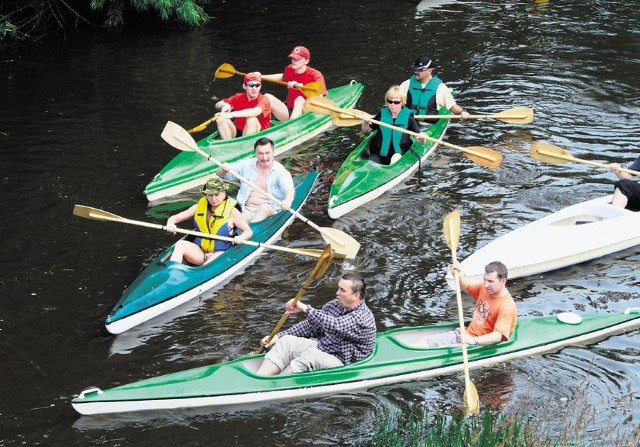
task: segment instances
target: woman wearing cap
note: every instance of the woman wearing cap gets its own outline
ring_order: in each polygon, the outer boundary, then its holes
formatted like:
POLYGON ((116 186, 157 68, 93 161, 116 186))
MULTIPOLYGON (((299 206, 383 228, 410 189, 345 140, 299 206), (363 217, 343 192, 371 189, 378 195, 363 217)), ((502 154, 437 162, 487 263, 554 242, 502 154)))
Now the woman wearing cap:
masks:
POLYGON ((417 59, 411 67, 414 74, 411 78, 399 85, 407 97, 408 107, 412 109, 415 115, 434 115, 439 113, 438 110, 443 107, 455 114, 459 114, 463 120, 469 118, 469 113, 457 104, 453 97, 449 88, 443 83, 439 77, 432 74, 436 66, 431 58, 424 56, 417 59))
MULTIPOLYGON (((395 163, 399 158, 411 148, 412 142, 411 138, 408 134, 372 123, 370 115, 364 115, 362 126, 363 132, 370 133, 374 130, 379 130, 370 141, 368 147, 362 152, 361 158, 387 165, 395 163)), ((418 141, 423 144, 426 140, 426 135, 420 133, 420 129, 410 109, 406 107, 406 96, 398 86, 394 85, 386 92, 385 97, 386 106, 375 116, 374 120, 412 131, 420 134, 418 141)))
POLYGON ((166 230, 175 233, 177 223, 193 219, 197 231, 214 235, 233 238, 233 243, 226 241, 196 237, 193 242, 183 239, 176 242, 170 261, 181 262, 185 259, 193 265, 201 265, 215 258, 235 244, 240 244, 251 237, 253 233, 246 220, 237 207, 236 201, 228 197, 227 192, 228 187, 226 182, 215 175, 206 182, 200 189, 204 195, 196 204, 186 210, 171 216, 167 221, 166 230), (241 235, 236 235, 236 229, 241 231, 241 235))
POLYGON ((304 105, 306 98, 302 90, 296 89, 296 85, 303 85, 313 82, 317 82, 321 84, 322 88, 322 95, 326 97, 327 93, 325 81, 321 72, 308 66, 310 59, 310 52, 305 46, 295 46, 289 55, 291 63, 285 68, 283 73, 269 75, 268 77, 276 80, 288 82, 288 94, 286 100, 286 105, 276 97, 270 94, 266 94, 271 104, 273 115, 280 121, 284 121, 296 118, 302 114, 304 105))
POLYGON ((235 138, 239 131, 242 136, 254 134, 270 127, 271 119, 271 107, 269 99, 260 93, 261 87, 261 75, 257 72, 253 72, 245 75, 243 83, 244 93, 238 93, 228 98, 218 101, 214 106, 221 111, 217 120, 217 125, 220 137, 223 140, 235 138))

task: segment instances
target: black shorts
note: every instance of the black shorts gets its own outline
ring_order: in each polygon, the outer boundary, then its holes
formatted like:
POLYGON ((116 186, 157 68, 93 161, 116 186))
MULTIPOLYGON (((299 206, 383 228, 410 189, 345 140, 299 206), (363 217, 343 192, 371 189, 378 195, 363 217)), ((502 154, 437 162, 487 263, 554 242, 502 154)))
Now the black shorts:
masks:
POLYGON ((620 179, 613 185, 618 189, 627 197, 628 201, 626 208, 633 211, 640 211, 640 185, 638 182, 628 179, 620 179))

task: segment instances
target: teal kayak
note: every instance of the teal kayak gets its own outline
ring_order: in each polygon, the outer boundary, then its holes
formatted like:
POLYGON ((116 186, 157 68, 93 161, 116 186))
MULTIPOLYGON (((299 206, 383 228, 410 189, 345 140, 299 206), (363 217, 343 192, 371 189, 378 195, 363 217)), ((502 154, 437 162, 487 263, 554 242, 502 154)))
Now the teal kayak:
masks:
MULTIPOLYGON (((411 150, 406 153, 395 163, 391 165, 385 165, 367 160, 360 159, 360 155, 367 147, 375 133, 371 133, 348 157, 341 166, 331 186, 328 203, 328 214, 330 218, 336 219, 371 201, 380 196, 403 181, 419 168, 420 164, 426 161, 437 149, 439 143, 428 141, 423 145, 414 140, 411 150)), ((443 139, 449 120, 441 119, 429 127, 424 131, 427 135, 438 140, 443 139)))
MULTIPOLYGON (((259 376, 255 374, 264 354, 246 356, 227 362, 200 367, 144 380, 102 391, 96 387, 85 390, 71 402, 74 409, 83 415, 207 406, 233 406, 312 397, 342 392, 353 392, 396 383, 430 378, 463 371, 463 360, 460 346, 433 348, 418 348, 410 346, 411 342, 426 334, 456 329, 457 323, 431 326, 400 328, 378 333, 376 347, 370 356, 360 361, 331 369, 277 376, 259 376)), ((593 343, 616 334, 640 328, 640 308, 634 307, 620 313, 581 315, 573 313, 563 313, 553 316, 520 318, 510 340, 490 346, 471 345, 467 347, 470 369, 479 368, 523 357, 556 351, 567 346, 593 343)))
MULTIPOLYGON (((138 325, 198 296, 205 291, 238 274, 263 251, 264 247, 242 244, 231 248, 212 261, 200 266, 192 266, 168 260, 175 246, 169 248, 149 264, 126 290, 105 320, 105 325, 108 331, 114 334, 118 334, 138 325)), ((289 212, 282 211, 268 218, 250 225, 253 231, 251 241, 266 244, 270 244, 277 240, 288 225, 294 220, 294 216, 289 212)), ((296 191, 292 209, 299 210, 302 206, 310 193, 318 175, 318 171, 312 171, 306 174, 295 177, 296 191)))
MULTIPOLYGON (((253 155, 253 148, 255 140, 262 137, 267 137, 274 141, 277 156, 329 129, 332 125, 331 116, 307 112, 295 119, 283 122, 273 120, 270 128, 253 135, 226 140, 219 140, 217 131, 197 142, 198 146, 209 155, 223 163, 231 163, 253 155)), ((181 152, 170 161, 152 180, 145 188, 144 193, 149 201, 154 201, 174 195, 201 185, 219 168, 196 152, 181 152)), ((348 108, 353 107, 361 95, 364 88, 362 84, 353 81, 349 84, 328 90, 328 98, 343 107, 348 108)))

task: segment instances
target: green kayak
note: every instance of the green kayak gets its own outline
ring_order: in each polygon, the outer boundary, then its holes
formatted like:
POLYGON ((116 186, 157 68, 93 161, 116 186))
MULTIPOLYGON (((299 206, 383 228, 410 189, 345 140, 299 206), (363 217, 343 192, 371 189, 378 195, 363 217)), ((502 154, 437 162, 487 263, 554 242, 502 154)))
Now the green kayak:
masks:
MULTIPOLYGON (((253 135, 227 140, 219 140, 217 131, 197 142, 198 146, 205 152, 216 159, 224 163, 230 163, 253 155, 253 146, 256 139, 263 137, 267 137, 274 141, 276 148, 275 154, 277 156, 329 129, 332 125, 330 116, 311 113, 304 113, 299 117, 285 122, 273 121, 270 128, 253 135)), ((168 163, 152 180, 145 188, 144 193, 149 201, 153 201, 172 196, 203 184, 209 176, 216 171, 219 167, 195 152, 181 152, 168 163)), ((361 95, 364 88, 362 84, 353 81, 349 84, 328 90, 328 98, 345 108, 353 107, 361 95)))
MULTIPOLYGON (((420 164, 427 160, 438 147, 438 143, 428 141, 423 145, 414 140, 411 150, 406 153, 395 163, 391 165, 385 165, 367 160, 360 159, 361 152, 366 149, 370 140, 374 136, 373 132, 348 156, 341 166, 331 186, 328 203, 328 214, 330 218, 336 219, 371 201, 380 196, 403 181, 419 168, 420 164)), ((431 137, 439 140, 443 138, 450 120, 442 119, 427 128, 424 132, 431 137)))
MULTIPOLYGON (((357 362, 331 369, 277 376, 259 376, 255 373, 264 355, 250 355, 228 362, 201 367, 148 379, 102 391, 97 388, 87 389, 72 400, 72 407, 83 415, 207 406, 233 406, 303 398, 342 392, 352 392, 400 382, 427 379, 445 374, 458 373, 463 370, 461 348, 457 346, 434 348, 417 348, 409 346, 412 341, 426 334, 455 329, 457 324, 440 325, 394 329, 378 334, 375 350, 369 357, 357 362)), ((593 343, 609 336, 640 328, 640 308, 636 307, 621 313, 582 315, 564 313, 553 316, 519 319, 516 329, 509 341, 490 346, 468 345, 469 368, 478 368, 523 357, 555 351, 567 346, 593 343)))

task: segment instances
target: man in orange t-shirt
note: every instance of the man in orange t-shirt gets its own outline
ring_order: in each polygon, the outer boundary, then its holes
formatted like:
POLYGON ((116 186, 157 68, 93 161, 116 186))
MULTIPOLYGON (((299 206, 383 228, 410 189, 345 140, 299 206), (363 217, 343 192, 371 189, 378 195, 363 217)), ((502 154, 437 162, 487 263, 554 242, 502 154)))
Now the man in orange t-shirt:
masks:
MULTIPOLYGON (((508 272, 506 266, 497 260, 488 264, 485 268, 484 279, 483 283, 471 284, 463 274, 458 275, 461 291, 466 292, 477 301, 471 322, 463 334, 456 330, 424 337, 413 343, 414 346, 427 347, 436 347, 464 343, 470 345, 478 344, 483 345, 489 345, 508 340, 515 327, 517 318, 517 309, 514 301, 506 286, 508 272)), ((461 271, 462 265, 456 262, 451 268, 461 271)))
POLYGON ((261 87, 261 75, 257 72, 253 72, 245 75, 243 83, 243 88, 246 92, 236 94, 228 98, 218 101, 214 106, 221 111, 217 120, 217 125, 220 137, 223 140, 235 138, 239 132, 242 136, 251 135, 270 127, 271 119, 271 106, 268 98, 260 93, 261 87))

